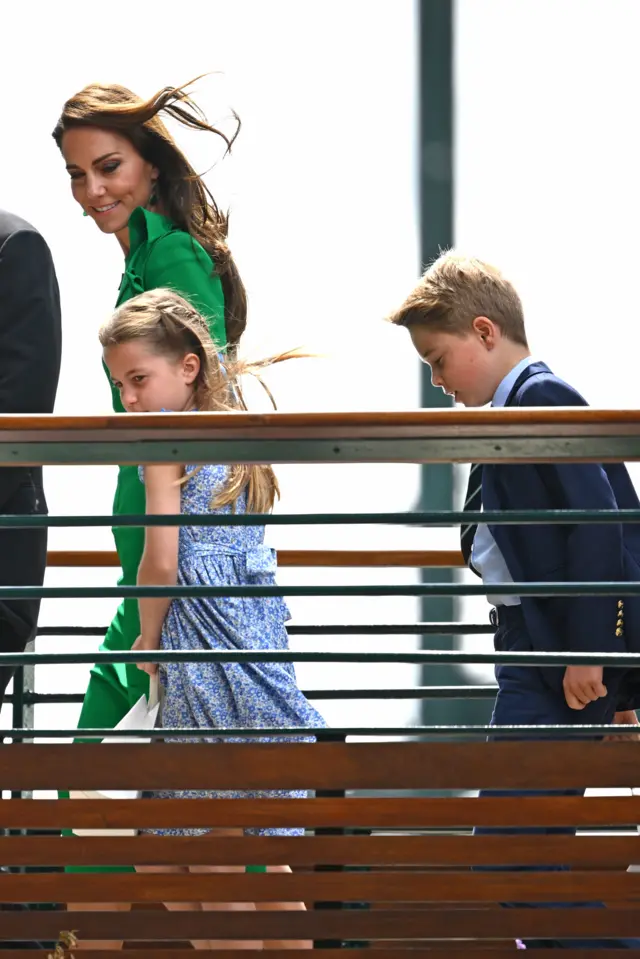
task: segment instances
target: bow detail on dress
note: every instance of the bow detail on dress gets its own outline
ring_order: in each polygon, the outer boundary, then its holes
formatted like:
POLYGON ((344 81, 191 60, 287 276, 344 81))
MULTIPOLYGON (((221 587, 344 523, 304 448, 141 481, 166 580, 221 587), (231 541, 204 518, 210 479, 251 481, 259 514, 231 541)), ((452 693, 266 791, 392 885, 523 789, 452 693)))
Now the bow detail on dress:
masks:
POLYGON ((247 549, 246 554, 246 563, 247 573, 251 575, 271 574, 275 574, 277 570, 277 557, 276 552, 273 548, 260 544, 247 549))
POLYGON ((125 270, 122 276, 119 291, 119 295, 118 300, 122 299, 124 290, 128 287, 133 291, 127 298, 128 299, 145 292, 145 288, 141 277, 136 273, 130 270, 125 270))

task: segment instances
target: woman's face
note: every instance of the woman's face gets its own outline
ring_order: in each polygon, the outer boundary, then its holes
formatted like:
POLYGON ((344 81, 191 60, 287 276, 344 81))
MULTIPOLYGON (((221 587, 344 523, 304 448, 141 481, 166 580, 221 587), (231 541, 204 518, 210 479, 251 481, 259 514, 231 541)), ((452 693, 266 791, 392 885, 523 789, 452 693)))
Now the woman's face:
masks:
POLYGON ((70 129, 63 134, 61 148, 71 180, 71 187, 74 198, 88 215, 92 217, 102 231, 109 234, 118 234, 121 240, 131 214, 136 207, 148 205, 159 171, 150 163, 145 161, 128 139, 117 132, 97 127, 79 127, 70 129))

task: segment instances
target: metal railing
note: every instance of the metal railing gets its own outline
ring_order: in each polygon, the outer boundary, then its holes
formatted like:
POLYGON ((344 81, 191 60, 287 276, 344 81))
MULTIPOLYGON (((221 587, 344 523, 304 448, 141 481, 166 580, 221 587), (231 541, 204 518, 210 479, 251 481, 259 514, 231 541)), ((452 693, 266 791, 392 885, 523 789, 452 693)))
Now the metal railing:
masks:
MULTIPOLYGON (((454 550, 277 550, 278 568, 382 568, 459 568, 464 566, 461 552, 454 550)), ((408 635, 424 638, 430 635, 490 635, 494 629, 488 622, 484 624, 458 623, 372 624, 288 624, 289 636, 309 636, 330 635, 335 636, 408 635)), ((318 700, 402 699, 406 700, 443 699, 492 699, 497 689, 496 685, 466 684, 457 686, 423 686, 404 688, 363 687, 330 689, 316 688, 302 689, 308 699, 318 700)), ((29 687, 24 669, 21 665, 13 683, 19 690, 5 697, 6 701, 14 704, 13 727, 24 728, 24 708, 40 704, 81 704, 84 693, 38 693, 29 687)), ((48 553, 47 568, 120 568, 116 551, 54 550, 48 553)), ((99 627, 67 626, 39 627, 37 637, 105 636, 108 626, 99 627)))
MULTIPOLYGON (((443 410, 400 413, 262 414, 134 414, 94 417, 0 416, 0 463, 29 464, 191 462, 352 463, 356 462, 529 461, 538 462, 640 459, 640 411, 557 408, 477 411, 443 410)), ((119 526, 184 525, 377 525, 439 527, 479 522, 533 524, 640 522, 640 511, 553 510, 488 513, 456 511, 194 516, 118 516, 119 526)), ((483 596, 483 584, 430 583, 384 585, 193 587, 86 586, 82 587, 0 587, 0 597, 85 598, 200 595, 353 597, 408 596, 483 596)), ((632 655, 529 654, 428 650, 397 653, 362 652, 198 653, 203 661, 279 659, 297 662, 395 662, 420 664, 522 662, 529 664, 605 662, 616 666, 636 662, 632 655)), ((458 551, 297 551, 281 551, 280 566, 457 567, 463 565, 458 551)), ((436 623, 390 624, 292 624, 288 627, 291 636, 477 635, 492 633, 490 624, 436 623)), ((444 696, 491 698, 493 686, 421 687, 416 689, 306 690, 314 698, 440 698, 444 696)), ((624 596, 640 594, 640 583, 526 583, 500 585, 500 593, 527 596, 607 595, 624 596)), ((66 653, 0 654, 1 661, 20 668, 49 663, 143 661, 144 653, 66 653)), ((113 516, 0 516, 0 528, 112 526, 113 516)), ((115 553, 57 551, 50 554, 50 566, 117 566, 115 553)), ((40 694, 21 688, 19 674, 13 699, 15 710, 41 702, 77 702, 80 694, 40 694)), ((38 636, 95 636, 103 633, 102 627, 40 627, 38 636)), ((433 733, 437 727, 411 727, 414 734, 433 733)), ((13 730, 17 739, 34 733, 22 726, 13 730)), ((180 653, 164 653, 157 658, 180 660, 180 653)), ((45 730, 42 735, 62 735, 62 730, 45 730)), ((460 727, 460 732, 471 733, 471 727, 460 727)), ((370 732, 384 735, 382 726, 370 732)))
MULTIPOLYGON (((278 550, 278 564, 279 568, 422 568, 460 568, 464 566, 462 555, 458 550, 278 550)), ((490 635, 494 628, 488 623, 475 623, 311 624, 288 623, 289 636, 371 636, 408 635, 423 639, 431 635, 490 635)), ((302 689, 308 699, 319 700, 402 699, 406 700, 445 699, 492 699, 495 695, 496 685, 468 684, 456 686, 421 686, 406 688, 390 688, 368 687, 331 689, 319 688, 302 689)), ((4 698, 14 704, 13 727, 25 728, 24 716, 26 708, 41 704, 82 704, 85 693, 39 693, 30 688, 24 668, 19 665, 14 682, 15 692, 4 698)), ((47 568, 120 568, 116 551, 53 550, 48 553, 47 568)), ((108 628, 104 626, 42 626, 38 628, 37 637, 104 636, 108 628)))

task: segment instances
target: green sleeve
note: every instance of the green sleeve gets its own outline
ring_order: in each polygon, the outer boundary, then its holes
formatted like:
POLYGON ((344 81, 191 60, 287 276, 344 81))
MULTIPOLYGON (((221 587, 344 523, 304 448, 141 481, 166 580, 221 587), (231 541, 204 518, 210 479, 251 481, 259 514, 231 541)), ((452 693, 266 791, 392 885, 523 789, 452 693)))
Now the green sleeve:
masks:
POLYGON ((220 277, 212 275, 213 265, 209 256, 199 243, 183 231, 173 231, 153 242, 145 267, 143 281, 146 290, 167 287, 179 293, 192 303, 207 319, 211 336, 219 351, 226 348, 226 336, 224 314, 224 296, 220 277))

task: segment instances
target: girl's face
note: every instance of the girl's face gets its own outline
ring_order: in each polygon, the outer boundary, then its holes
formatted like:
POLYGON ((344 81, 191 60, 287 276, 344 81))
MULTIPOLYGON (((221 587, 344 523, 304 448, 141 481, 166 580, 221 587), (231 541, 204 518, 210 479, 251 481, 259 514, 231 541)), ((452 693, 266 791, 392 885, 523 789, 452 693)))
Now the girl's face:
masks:
POLYGON ((103 355, 114 386, 119 390, 122 403, 127 412, 158 412, 163 410, 182 411, 193 409, 196 379, 200 369, 200 362, 196 354, 190 353, 177 360, 154 352, 143 339, 135 339, 118 345, 105 347, 103 355))
POLYGON ((72 195, 88 216, 92 217, 102 231, 109 234, 116 233, 121 240, 124 232, 128 237, 127 224, 135 207, 148 205, 158 174, 157 168, 143 159, 128 139, 117 132, 97 127, 78 127, 66 131, 63 136, 61 148, 71 180, 72 195))

